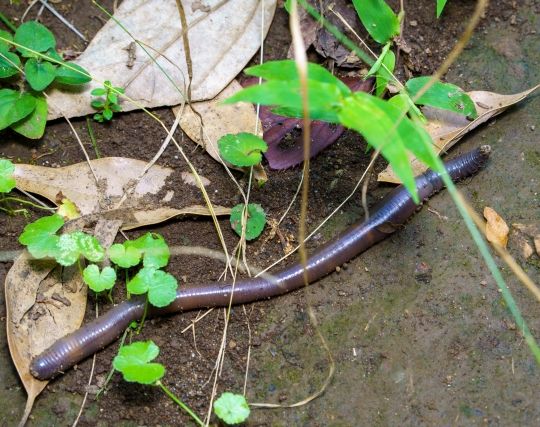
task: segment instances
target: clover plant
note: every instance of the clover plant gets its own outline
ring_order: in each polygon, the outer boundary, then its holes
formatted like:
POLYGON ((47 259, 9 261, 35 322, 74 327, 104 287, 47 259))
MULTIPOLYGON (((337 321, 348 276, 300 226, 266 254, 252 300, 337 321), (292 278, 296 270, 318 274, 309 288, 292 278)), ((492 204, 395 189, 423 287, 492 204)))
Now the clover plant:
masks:
POLYGON ((121 106, 119 105, 118 94, 124 94, 124 89, 120 87, 113 87, 110 81, 106 80, 102 88, 96 88, 91 91, 91 96, 100 97, 91 101, 91 106, 100 112, 93 115, 94 120, 101 123, 112 120, 114 113, 122 110, 121 106))
POLYGON ((81 85, 89 82, 91 78, 88 72, 77 64, 64 61, 56 50, 56 41, 54 35, 43 25, 35 21, 29 21, 19 25, 13 37, 9 32, 0 30, 0 80, 1 84, 0 95, 0 130, 10 127, 16 132, 28 138, 37 139, 43 135, 47 119, 48 109, 47 102, 42 92, 52 85, 81 85))

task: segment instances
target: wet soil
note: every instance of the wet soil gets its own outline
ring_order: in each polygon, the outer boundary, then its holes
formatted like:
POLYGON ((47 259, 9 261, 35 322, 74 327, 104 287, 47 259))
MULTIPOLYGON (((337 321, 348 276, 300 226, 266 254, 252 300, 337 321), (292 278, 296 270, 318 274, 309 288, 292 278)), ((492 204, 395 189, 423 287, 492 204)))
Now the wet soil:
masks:
MULTIPOLYGON (((242 391, 248 358, 247 395, 249 401, 292 404, 314 393, 322 386, 329 369, 329 361, 307 312, 312 307, 335 364, 336 372, 323 396, 295 409, 254 410, 248 425, 502 425, 539 425, 540 409, 536 396, 540 372, 477 252, 447 194, 441 193, 428 203, 433 213, 424 208, 403 230, 308 289, 273 300, 232 309, 224 365, 219 381, 219 390, 242 391)), ((510 222, 539 223, 540 199, 539 99, 534 97, 466 138, 452 154, 486 143, 493 144, 494 154, 487 169, 459 186, 478 211, 489 204, 510 222)), ((49 384, 36 403, 29 426, 72 425, 86 390, 91 392, 79 426, 189 425, 191 421, 156 388, 127 384, 116 374, 101 399, 95 400, 95 391, 104 382, 119 344, 114 344, 97 355, 92 386, 87 387, 92 361, 88 360, 49 384)), ((484 89, 507 93, 521 91, 540 81, 539 5, 536 1, 493 1, 475 36, 446 78, 466 89, 484 89)), ((191 313, 150 320, 136 339, 152 339, 162 348, 158 360, 168 368, 164 382, 199 414, 204 414, 208 405, 214 365, 219 350, 224 322, 224 310, 215 310, 184 332, 198 313, 191 313)), ((450 0, 442 18, 436 21, 433 0, 406 2, 405 41, 411 49, 407 64, 414 73, 430 74, 438 67, 456 41, 475 5, 469 0, 450 0)), ((312 161, 308 229, 312 229, 349 194, 370 159, 362 140, 350 132, 312 161)), ((144 113, 121 114, 109 125, 92 124, 101 156, 121 156, 151 160, 165 136, 161 128, 144 113)), ((1 133, 0 156, 19 162, 55 167, 83 161, 83 157, 66 123, 57 120, 49 125, 43 139, 33 143, 8 132, 1 133)), ((0 294, 0 425, 15 426, 24 409, 25 393, 9 358, 5 336, 5 309, 1 287, 0 294)), ((268 184, 252 192, 252 200, 262 204, 272 220, 281 217, 298 186, 300 168, 281 171, 270 171, 268 184)), ((220 245, 210 220, 185 218, 147 229, 163 234, 170 245, 200 245, 219 250, 220 245)), ((189 156, 199 172, 216 185, 215 202, 230 207, 241 200, 222 168, 195 147, 189 156)), ((167 269, 184 282, 193 283, 216 280, 224 268, 218 261, 194 256, 177 256, 167 269)), ((62 0, 54 6, 90 39, 104 23, 89 1, 62 0)), ((364 216, 358 194, 339 211, 308 245, 312 248, 364 216)), ((265 45, 267 60, 285 57, 289 44, 286 13, 279 8, 265 45)), ((263 267, 283 255, 282 242, 265 231, 263 238, 247 246, 250 262, 263 267)), ((540 333, 538 306, 507 269, 502 271, 534 333, 540 333)), ((28 219, 0 215, 0 250, 20 249, 17 238, 28 219)), ((46 11, 41 18, 55 33, 60 49, 83 50, 85 45, 46 11)), ((297 202, 279 228, 292 241, 298 230, 299 207, 297 202)), ((526 261, 520 257, 518 248, 511 246, 512 253, 533 279, 540 278, 540 261, 536 255, 526 261)), ((174 149, 167 149, 158 163, 182 171, 187 168, 174 149)), ((372 206, 389 188, 371 182, 367 201, 372 206)), ((26 5, 4 4, 0 8, 7 17, 20 17, 26 5)), ((93 153, 83 118, 73 122, 88 150, 93 153)), ((221 224, 229 248, 237 241, 225 220, 221 224)), ((168 109, 155 110, 170 126, 174 118, 168 109)), ((0 280, 2 284, 11 262, 0 263, 0 280)), ((89 300, 86 319, 95 317, 95 301, 89 300)), ((129 232, 134 238, 147 230, 129 232)), ((31 220, 42 214, 31 211, 31 220)), ((110 9, 113 1, 102 1, 110 9)))

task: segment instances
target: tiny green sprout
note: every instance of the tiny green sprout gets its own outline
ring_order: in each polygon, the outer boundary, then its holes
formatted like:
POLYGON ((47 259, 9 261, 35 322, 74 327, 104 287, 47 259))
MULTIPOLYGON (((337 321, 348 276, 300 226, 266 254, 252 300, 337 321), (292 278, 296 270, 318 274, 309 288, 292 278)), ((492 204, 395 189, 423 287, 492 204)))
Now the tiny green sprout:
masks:
POLYGON ((143 263, 144 267, 161 268, 167 266, 170 256, 170 251, 168 246, 163 237, 156 233, 146 233, 146 234, 131 242, 126 242, 126 246, 132 246, 140 250, 143 254, 143 263))
POLYGON ((106 80, 102 88, 96 88, 91 91, 91 96, 100 97, 91 101, 91 106, 99 112, 94 115, 94 120, 101 123, 105 121, 109 121, 112 119, 115 112, 120 112, 122 109, 118 102, 118 93, 122 94, 126 91, 120 87, 113 87, 110 81, 106 80))
POLYGON ((256 135, 249 133, 239 133, 237 134, 228 134, 221 137, 218 142, 218 146, 220 153, 224 160, 236 166, 245 167, 253 166, 261 162, 263 153, 267 151, 268 147, 265 141, 256 135))
POLYGON ((14 170, 15 172, 15 167, 12 162, 6 159, 0 159, 0 193, 8 193, 16 186, 16 182, 13 176, 14 170))
MULTIPOLYGON (((252 240, 258 237, 262 232, 266 223, 266 215, 263 208, 258 204, 253 204, 251 203, 247 205, 247 213, 246 232, 245 236, 246 240, 252 240)), ((230 219, 231 225, 233 229, 238 235, 242 236, 242 217, 245 204, 239 204, 232 208, 230 219)))
POLYGON ((225 423, 230 425, 245 422, 249 416, 250 410, 248 403, 243 395, 228 392, 224 392, 214 403, 214 411, 217 417, 224 421, 225 423))
POLYGON ((55 256, 58 263, 64 266, 69 266, 77 262, 81 255, 92 262, 99 262, 103 260, 105 253, 103 248, 95 237, 80 231, 77 231, 61 235, 58 242, 58 254, 55 256))
POLYGON ((164 376, 165 372, 165 367, 158 363, 151 363, 159 354, 159 347, 152 341, 141 342, 135 342, 129 345, 121 347, 118 354, 113 360, 113 367, 117 370, 121 372, 125 381, 149 385, 154 384, 164 376))
POLYGON ((100 273, 99 268, 96 264, 89 264, 83 271, 83 278, 84 282, 88 285, 90 289, 97 293, 101 292, 105 290, 110 290, 114 286, 116 279, 116 273, 114 269, 108 266, 104 267, 100 273))
POLYGON ((129 268, 138 265, 141 259, 142 251, 138 248, 132 245, 128 245, 127 242, 124 244, 114 244, 110 247, 108 252, 110 260, 114 263, 123 268, 129 268))
POLYGON ((64 224, 63 218, 57 214, 43 217, 25 226, 23 232, 19 237, 19 242, 24 245, 26 245, 31 255, 36 258, 55 257, 58 255, 59 248, 58 250, 59 237, 55 234, 64 224))
POLYGON ((159 307, 163 307, 171 303, 175 298, 178 285, 176 278, 170 274, 152 267, 143 267, 127 284, 127 288, 128 292, 137 295, 148 293, 148 301, 154 306, 159 307))

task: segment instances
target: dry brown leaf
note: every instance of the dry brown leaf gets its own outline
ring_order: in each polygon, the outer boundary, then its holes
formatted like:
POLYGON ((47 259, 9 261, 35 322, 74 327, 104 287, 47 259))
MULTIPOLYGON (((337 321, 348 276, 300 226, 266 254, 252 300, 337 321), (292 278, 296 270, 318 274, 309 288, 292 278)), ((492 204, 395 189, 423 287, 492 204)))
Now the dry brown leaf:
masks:
MULTIPOLYGON (((6 276, 5 285, 7 339, 13 361, 28 395, 27 402, 21 425, 25 422, 31 410, 35 399, 49 381, 39 381, 30 374, 29 367, 32 358, 47 348, 59 338, 77 329, 82 323, 85 314, 87 288, 83 283, 77 267, 62 268, 54 262, 32 259, 26 250, 16 260, 6 276)), ((109 247, 113 242, 121 223, 101 220, 97 223, 94 233, 105 247, 109 247)), ((82 218, 66 224, 67 230, 80 229, 86 218, 82 218)))
POLYGON ((485 207, 483 212, 484 218, 487 220, 485 232, 487 240, 493 244, 506 248, 508 241, 509 228, 505 221, 500 216, 495 210, 490 207, 485 207))
MULTIPOLYGON (((475 104, 478 116, 475 120, 471 121, 467 120, 465 116, 459 114, 444 110, 427 107, 421 109, 428 120, 427 126, 425 126, 433 141, 436 152, 439 154, 448 150, 456 144, 464 135, 502 112, 511 106, 521 101, 537 89, 540 85, 537 86, 517 94, 509 95, 503 95, 495 93, 483 91, 473 91, 468 93, 475 104)), ((400 183, 399 178, 395 174, 392 168, 389 166, 378 175, 378 181, 396 183, 400 183)), ((415 158, 411 158, 411 165, 415 175, 419 175, 427 169, 426 165, 415 158)))
MULTIPOLYGON (((121 103, 123 110, 127 111, 139 108, 179 104, 183 102, 188 75, 179 14, 175 0, 124 0, 113 15, 135 38, 143 44, 159 65, 152 61, 138 44, 135 49, 135 60, 132 67, 128 67, 129 47, 133 40, 118 24, 111 20, 98 32, 85 51, 75 62, 88 70, 95 80, 76 93, 52 89, 49 94, 49 119, 60 117, 62 112, 69 117, 81 116, 96 112, 90 105, 90 90, 100 86, 99 81, 110 80, 114 86, 125 87, 127 96, 135 100, 139 106, 126 102, 121 103)), ((191 85, 191 100, 196 101, 214 98, 231 80, 236 77, 261 46, 261 34, 265 36, 272 20, 277 0, 205 0, 205 7, 201 9, 199 0, 184 0, 183 4, 189 28, 188 32, 193 73, 191 85)))
MULTIPOLYGON (((258 121, 259 136, 262 136, 262 126, 258 119, 253 105, 248 103, 222 104, 224 100, 241 90, 242 86, 234 79, 218 96, 209 101, 194 103, 192 108, 187 107, 183 109, 179 106, 173 108, 174 115, 182 114, 180 125, 189 138, 204 148, 210 156, 220 163, 224 162, 219 155, 217 143, 224 134, 234 134, 242 132, 253 132, 258 121), (203 125, 201 130, 201 116, 203 125), (198 114, 194 113, 193 108, 198 114)), ((257 181, 267 182, 267 177, 263 167, 259 165, 254 168, 254 176, 257 181)), ((229 168, 240 169, 226 163, 229 168)))

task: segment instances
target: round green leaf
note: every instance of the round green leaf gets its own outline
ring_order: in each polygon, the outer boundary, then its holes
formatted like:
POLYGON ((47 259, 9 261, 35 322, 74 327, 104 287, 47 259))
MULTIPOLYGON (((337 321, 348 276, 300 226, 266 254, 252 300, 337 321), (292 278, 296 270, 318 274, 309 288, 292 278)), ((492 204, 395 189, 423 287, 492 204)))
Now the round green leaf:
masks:
POLYGON ((170 251, 168 246, 162 236, 156 233, 147 233, 134 241, 127 244, 132 245, 142 251, 144 255, 143 262, 144 267, 148 267, 161 268, 167 266, 170 256, 170 251))
POLYGON ((26 245, 31 255, 37 258, 52 257, 56 257, 58 253, 58 248, 59 238, 55 233, 63 226, 64 222, 63 218, 59 215, 55 214, 54 215, 43 217, 25 226, 23 232, 19 237, 19 242, 24 245, 26 245))
POLYGON ((11 191, 16 185, 16 180, 12 177, 14 170, 15 172, 15 167, 12 162, 6 159, 0 159, 0 193, 7 193, 11 191))
POLYGON ((41 61, 34 58, 29 58, 24 67, 26 79, 32 88, 37 91, 41 91, 48 87, 56 77, 56 67, 48 61, 41 61))
POLYGON ((36 55, 27 49, 30 49, 37 52, 44 52, 56 46, 55 36, 43 25, 35 21, 28 21, 18 27, 13 40, 22 47, 17 47, 17 49, 24 57, 31 57, 36 55))
POLYGON ((116 273, 114 269, 108 266, 104 267, 100 273, 98 265, 93 264, 89 264, 83 271, 83 278, 84 282, 88 285, 90 289, 97 293, 107 290, 111 289, 114 285, 116 280, 116 273))
MULTIPOLYGON (((253 204, 249 203, 247 207, 248 213, 246 227, 246 240, 252 240, 256 238, 261 234, 266 222, 266 215, 263 208, 258 204, 253 204)), ((242 215, 244 207, 244 203, 234 206, 231 212, 230 220, 232 228, 238 235, 242 235, 242 215)))
POLYGON ((13 130, 27 138, 38 139, 43 136, 47 119, 48 107, 46 99, 42 95, 36 96, 31 94, 29 95, 35 98, 35 108, 32 113, 21 120, 15 123, 10 126, 13 130))
POLYGON ((231 425, 242 423, 247 420, 250 413, 250 409, 248 403, 243 395, 225 392, 214 402, 214 411, 217 417, 224 421, 226 424, 231 425))
POLYGON ((13 76, 18 74, 21 66, 21 62, 19 57, 15 53, 0 49, 0 78, 5 78, 13 76))
POLYGON ((148 299, 151 304, 156 307, 163 307, 169 305, 175 298, 178 285, 176 278, 170 274, 160 270, 155 270, 152 283, 148 291, 148 299))
POLYGON ((0 89, 0 130, 5 128, 31 114, 36 106, 36 98, 28 93, 23 93, 10 89, 0 89))
POLYGON ((164 366, 158 363, 149 363, 159 355, 159 347, 152 341, 148 341, 144 342, 140 341, 127 345, 121 347, 117 355, 113 360, 113 367, 122 373, 125 381, 132 382, 136 382, 142 384, 153 384, 164 376, 165 372, 164 366))
POLYGON ((105 253, 103 248, 96 237, 79 231, 72 233, 72 234, 76 241, 80 254, 84 256, 88 260, 92 262, 100 262, 104 259, 105 253))
POLYGON ((126 286, 129 293, 139 295, 146 293, 151 285, 153 278, 155 270, 154 268, 146 268, 146 267, 139 270, 135 276, 128 282, 126 286))
POLYGON ((13 41, 13 36, 8 32, 4 30, 0 30, 0 50, 4 51, 5 50, 6 51, 10 49, 11 45, 9 42, 13 41))
POLYGON ((138 265, 141 259, 142 253, 139 249, 135 247, 130 245, 126 246, 122 244, 113 244, 108 251, 110 260, 114 263, 123 268, 129 268, 138 265))
POLYGON ((55 84, 56 83, 68 85, 81 85, 90 82, 92 78, 91 77, 87 70, 77 64, 70 62, 65 62, 64 65, 60 65, 56 70, 55 84))
POLYGON ((80 252, 74 233, 68 233, 60 236, 57 246, 58 246, 58 252, 55 258, 58 263, 63 266, 70 266, 74 264, 78 260, 80 256, 80 252))
POLYGON ((262 153, 266 152, 268 147, 265 141, 253 134, 249 133, 240 133, 238 134, 228 134, 221 137, 218 143, 220 154, 226 161, 234 165, 242 167, 252 166, 261 162, 262 158, 262 153))

